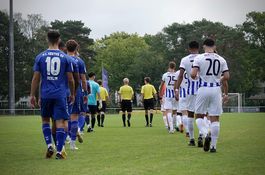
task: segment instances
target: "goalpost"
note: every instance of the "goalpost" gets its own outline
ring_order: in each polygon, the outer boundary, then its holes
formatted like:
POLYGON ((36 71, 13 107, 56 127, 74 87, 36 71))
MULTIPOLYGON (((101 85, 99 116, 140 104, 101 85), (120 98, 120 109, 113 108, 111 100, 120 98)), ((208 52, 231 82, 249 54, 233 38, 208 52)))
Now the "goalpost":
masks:
POLYGON ((227 108, 228 112, 239 112, 237 113, 243 112, 242 109, 242 94, 238 93, 228 93, 229 100, 228 103, 223 105, 224 108, 227 108))

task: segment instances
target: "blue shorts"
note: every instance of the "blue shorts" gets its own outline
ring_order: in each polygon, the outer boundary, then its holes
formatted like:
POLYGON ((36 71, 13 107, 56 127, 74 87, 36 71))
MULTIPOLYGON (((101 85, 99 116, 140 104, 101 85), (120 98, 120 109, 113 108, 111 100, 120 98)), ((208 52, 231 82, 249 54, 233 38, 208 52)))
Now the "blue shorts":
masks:
POLYGON ((41 98, 41 116, 44 117, 50 117, 54 119, 54 120, 58 120, 62 119, 67 120, 69 119, 68 106, 67 100, 66 98, 54 99, 49 99, 41 98))

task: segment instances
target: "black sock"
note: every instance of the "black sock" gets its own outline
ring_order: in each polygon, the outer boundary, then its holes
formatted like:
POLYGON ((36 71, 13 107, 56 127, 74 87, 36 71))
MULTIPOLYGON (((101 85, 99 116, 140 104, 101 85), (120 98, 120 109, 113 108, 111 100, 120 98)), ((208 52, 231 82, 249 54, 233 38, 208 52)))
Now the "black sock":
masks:
POLYGON ((93 114, 91 122, 92 126, 92 128, 94 128, 96 120, 95 116, 93 114))
POLYGON ((150 123, 152 123, 153 117, 153 113, 151 113, 150 116, 150 123))
POLYGON ((149 114, 145 114, 146 124, 147 126, 149 124, 148 115, 149 114))
POLYGON ((100 125, 100 114, 97 115, 97 121, 99 127, 100 125))
POLYGON ((130 122, 131 116, 131 114, 128 114, 127 117, 130 122))
POLYGON ((90 123, 90 117, 88 116, 86 116, 85 119, 86 124, 89 125, 90 123))
POLYGON ((103 114, 101 114, 101 125, 103 125, 105 117, 105 115, 103 114))
POLYGON ((123 125, 126 126, 125 122, 126 118, 125 114, 122 114, 123 125))

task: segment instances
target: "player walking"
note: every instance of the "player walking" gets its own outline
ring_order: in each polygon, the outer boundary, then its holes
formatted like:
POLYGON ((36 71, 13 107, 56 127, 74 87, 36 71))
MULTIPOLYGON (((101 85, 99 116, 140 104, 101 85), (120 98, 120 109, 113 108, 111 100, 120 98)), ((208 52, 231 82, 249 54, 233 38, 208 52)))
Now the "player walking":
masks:
POLYGON ((153 117, 154 103, 154 99, 156 96, 157 91, 156 90, 153 85, 150 84, 151 79, 149 78, 151 77, 145 77, 144 80, 145 85, 141 87, 142 100, 144 104, 145 114, 146 123, 146 127, 150 126, 151 128, 152 126, 153 117), (150 119, 149 121, 148 114, 148 110, 150 110, 150 119), (149 122, 150 120, 150 124, 149 122))
MULTIPOLYGON (((195 104, 196 96, 199 85, 199 84, 198 80, 195 80, 191 78, 191 74, 192 64, 194 60, 195 57, 198 56, 199 52, 199 43, 195 41, 193 41, 189 43, 189 50, 190 54, 187 56, 181 59, 181 62, 179 68, 179 73, 178 80, 175 85, 176 99, 179 100, 179 90, 184 76, 187 77, 187 88, 185 92, 181 91, 182 95, 186 95, 186 99, 185 100, 181 99, 181 103, 180 105, 181 109, 183 112, 183 118, 186 118, 186 114, 188 113, 187 124, 190 140, 189 145, 191 146, 195 146, 194 133, 194 125, 193 127, 194 118, 195 104), (185 74, 183 73, 186 72, 185 74)), ((203 142, 201 138, 202 137, 199 137, 198 142, 198 147, 202 147, 203 142)))
MULTIPOLYGON (((178 104, 175 98, 174 87, 175 81, 177 81, 178 75, 178 73, 174 70, 176 69, 176 65, 175 62, 170 62, 169 65, 168 72, 167 72, 164 74, 163 74, 161 83, 160 87, 163 87, 164 83, 166 86, 166 87, 164 99, 164 108, 166 111, 167 122, 169 126, 169 133, 174 133, 173 121, 172 114, 174 111, 175 113, 178 107, 178 104)), ((160 89, 160 94, 163 93, 161 92, 162 88, 160 89)))
POLYGON ((203 46, 205 53, 200 55, 194 59, 193 66, 191 73, 191 78, 196 79, 198 73, 199 75, 200 87, 198 91, 195 106, 195 112, 196 118, 202 120, 197 123, 198 127, 203 133, 204 137, 207 133, 207 130, 203 122, 203 118, 207 111, 211 122, 210 130, 211 136, 207 135, 205 139, 204 146, 204 151, 205 151, 216 152, 216 145, 220 130, 219 116, 222 114, 222 95, 220 86, 221 84, 221 74, 223 74, 222 82, 224 94, 223 96, 223 100, 226 101, 228 100, 228 85, 227 81, 228 81, 230 77, 228 67, 225 59, 214 52, 215 50, 215 42, 211 39, 206 39, 203 44, 203 46))
POLYGON ((47 33, 49 48, 40 54, 35 58, 34 68, 34 74, 32 80, 31 86, 30 101, 32 107, 35 107, 36 101, 35 94, 41 78, 41 84, 40 89, 41 93, 41 105, 42 127, 44 138, 48 147, 46 155, 46 158, 50 158, 54 152, 52 145, 51 133, 50 122, 50 117, 54 119, 56 123, 56 138, 57 142, 56 146, 57 150, 56 159, 66 159, 62 154, 62 150, 65 140, 64 120, 68 120, 69 116, 68 109, 66 94, 67 88, 68 88, 66 82, 68 81, 69 86, 71 94, 70 99, 73 104, 74 98, 75 88, 73 74, 73 67, 72 63, 67 55, 58 49, 58 45, 60 40, 60 34, 56 31, 52 30, 47 33))

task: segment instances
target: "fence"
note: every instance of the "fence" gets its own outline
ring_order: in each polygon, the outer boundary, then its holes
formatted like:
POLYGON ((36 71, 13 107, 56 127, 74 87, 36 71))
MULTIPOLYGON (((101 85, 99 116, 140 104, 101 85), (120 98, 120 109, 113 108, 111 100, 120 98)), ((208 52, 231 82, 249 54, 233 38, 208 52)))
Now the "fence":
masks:
MULTIPOLYGON (((222 108, 225 113, 231 113, 248 112, 265 112, 265 106, 245 106, 241 108, 240 108, 233 106, 226 106, 222 108)), ((40 109, 15 109, 15 115, 40 115, 40 109)), ((107 108, 107 112, 105 113, 112 114, 117 114, 120 112, 120 108, 107 108)), ((10 109, 0 109, 0 115, 9 115, 10 113, 10 109)), ((142 111, 145 109, 141 108, 137 107, 138 108, 133 108, 133 112, 138 111, 142 111)), ((160 110, 160 108, 157 108, 155 111, 159 112, 160 110)))

